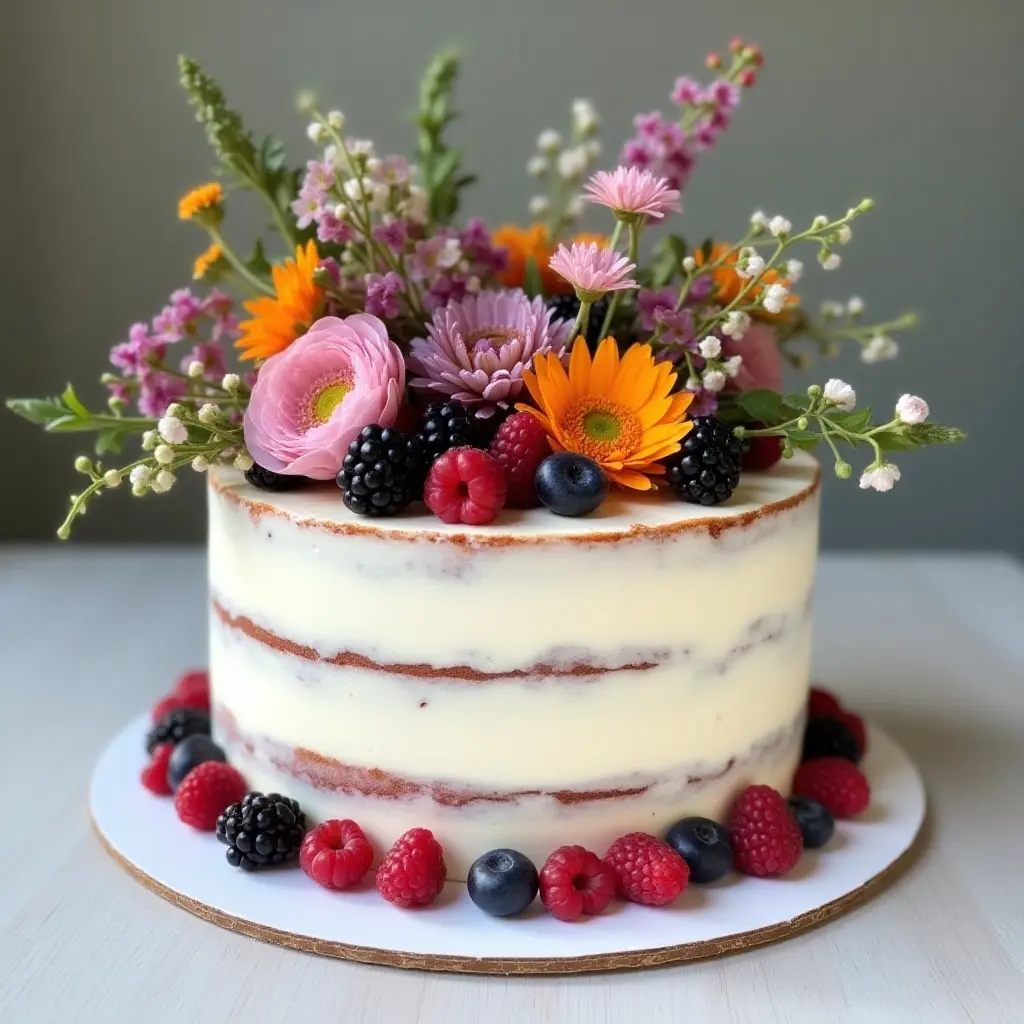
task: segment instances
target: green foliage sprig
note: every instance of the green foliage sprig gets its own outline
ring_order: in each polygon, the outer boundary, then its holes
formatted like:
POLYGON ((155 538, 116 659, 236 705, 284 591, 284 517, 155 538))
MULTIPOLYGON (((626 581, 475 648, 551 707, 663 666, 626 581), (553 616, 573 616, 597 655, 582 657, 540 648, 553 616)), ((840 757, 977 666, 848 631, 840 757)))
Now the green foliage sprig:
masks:
POLYGON ((179 57, 180 81, 196 111, 196 118, 203 126, 210 144, 219 160, 236 178, 242 186, 253 190, 263 198, 274 222, 290 251, 300 239, 288 206, 297 194, 299 172, 288 167, 283 143, 269 134, 258 147, 239 114, 228 106, 224 93, 218 83, 193 60, 183 55, 179 57))
POLYGON ((459 210, 461 191, 476 181, 476 175, 462 171, 462 150, 449 146, 444 137, 446 129, 459 116, 453 105, 454 86, 460 69, 460 59, 454 51, 444 51, 436 56, 429 64, 421 81, 419 92, 419 106, 415 121, 418 131, 417 159, 421 173, 423 186, 427 193, 429 214, 433 225, 448 225, 459 210))

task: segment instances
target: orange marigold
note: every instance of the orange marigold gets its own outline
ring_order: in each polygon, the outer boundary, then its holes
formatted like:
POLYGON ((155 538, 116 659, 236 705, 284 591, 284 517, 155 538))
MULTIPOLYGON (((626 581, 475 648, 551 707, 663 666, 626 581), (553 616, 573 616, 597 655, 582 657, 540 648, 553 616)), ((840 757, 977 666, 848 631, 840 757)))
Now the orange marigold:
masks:
MULTIPOLYGON (((725 305, 734 300, 750 281, 741 278, 735 269, 739 250, 730 254, 724 264, 713 271, 712 275, 716 288, 715 298, 717 303, 725 305)), ((747 299, 752 302, 756 300, 765 286, 775 283, 781 283, 789 286, 790 282, 776 271, 772 269, 765 272, 757 286, 748 293, 747 299)), ((798 296, 791 294, 787 297, 783 313, 773 314, 761 307, 751 311, 751 315, 766 320, 778 320, 784 318, 800 301, 798 296)), ((712 246, 709 262, 714 263, 724 259, 734 247, 725 243, 717 243, 712 246)), ((705 262, 702 250, 697 250, 692 254, 698 266, 702 266, 705 262)))
POLYGON ((516 407, 538 419, 548 436, 553 450, 574 452, 595 459, 611 482, 628 489, 649 490, 655 486, 651 478, 665 473, 660 461, 680 450, 680 442, 693 426, 684 416, 694 397, 690 392, 672 393, 678 377, 668 362, 656 363, 650 344, 632 344, 621 358, 615 338, 604 338, 592 359, 585 340, 575 339, 567 373, 556 353, 537 355, 532 370, 523 370, 523 379, 538 408, 522 405, 516 407))
POLYGON ((288 259, 272 268, 275 296, 263 296, 243 304, 253 318, 240 323, 241 336, 235 343, 243 359, 264 359, 285 349, 298 337, 304 333, 318 317, 323 301, 323 289, 314 283, 313 276, 319 263, 319 256, 314 242, 310 240, 305 247, 297 246, 294 260, 288 259))
POLYGON ((197 280, 202 279, 216 262, 223 256, 223 248, 219 243, 214 242, 195 259, 193 278, 197 280))
POLYGON ((197 213, 220 204, 223 198, 223 189, 219 182, 212 182, 194 188, 179 199, 178 208, 178 215, 181 220, 191 220, 197 213))

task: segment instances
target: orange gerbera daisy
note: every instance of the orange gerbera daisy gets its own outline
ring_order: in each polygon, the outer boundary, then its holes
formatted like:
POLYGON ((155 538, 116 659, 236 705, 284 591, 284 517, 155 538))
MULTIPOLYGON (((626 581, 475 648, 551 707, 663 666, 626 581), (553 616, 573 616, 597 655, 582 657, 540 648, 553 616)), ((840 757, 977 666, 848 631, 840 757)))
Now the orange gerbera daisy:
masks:
POLYGON ((202 279, 208 273, 211 268, 223 255, 223 249, 220 243, 214 242, 195 259, 193 277, 197 280, 202 279))
MULTIPOLYGON (((734 268, 739 255, 737 250, 728 258, 727 262, 714 270, 712 274, 716 287, 715 302, 724 305, 734 300, 749 282, 741 277, 734 268)), ((777 320, 785 317, 791 308, 799 304, 799 297, 791 294, 787 297, 783 313, 773 314, 762 308, 752 311, 752 315, 765 320, 777 320)), ((747 297, 752 302, 765 286, 775 283, 789 284, 776 270, 766 270, 758 285, 747 297)), ((709 262, 714 263, 725 258, 733 247, 724 243, 717 243, 712 246, 709 262)), ((703 250, 697 250, 692 254, 698 266, 704 265, 703 250)))
POLYGON ((276 295, 263 296, 243 304, 253 318, 240 324, 241 336, 235 343, 243 359, 264 359, 285 349, 317 319, 323 299, 323 289, 314 283, 313 276, 320 260, 314 241, 310 240, 305 247, 297 246, 294 260, 289 259, 271 268, 276 295))
POLYGON ((212 182, 194 188, 179 199, 178 208, 178 215, 181 220, 190 220, 198 213, 220 204, 223 198, 223 189, 219 182, 212 182))
POLYGON ((570 451, 590 457, 598 463, 609 480, 622 487, 643 491, 655 487, 651 477, 665 474, 660 461, 680 450, 680 442, 693 426, 684 416, 694 397, 690 392, 671 393, 678 377, 669 363, 656 363, 650 344, 632 344, 620 359, 617 342, 611 337, 603 339, 592 359, 585 340, 575 339, 567 373, 557 355, 551 352, 535 357, 533 369, 523 371, 523 379, 538 408, 520 405, 516 408, 534 416, 545 429, 553 449, 570 451))

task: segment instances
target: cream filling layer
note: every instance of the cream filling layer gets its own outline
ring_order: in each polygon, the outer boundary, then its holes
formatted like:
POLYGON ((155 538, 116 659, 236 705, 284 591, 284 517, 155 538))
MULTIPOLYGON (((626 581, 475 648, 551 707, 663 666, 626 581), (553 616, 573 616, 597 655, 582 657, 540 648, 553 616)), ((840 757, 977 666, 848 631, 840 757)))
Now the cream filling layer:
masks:
POLYGON ((678 651, 654 668, 581 679, 517 679, 479 683, 417 679, 388 672, 339 667, 276 651, 211 617, 210 652, 216 702, 233 716, 241 732, 271 738, 285 747, 306 749, 346 764, 378 769, 400 776, 501 790, 597 788, 610 780, 655 776, 683 763, 712 770, 793 721, 806 700, 810 652, 810 619, 805 602, 777 619, 775 628, 735 631, 725 649, 678 651))

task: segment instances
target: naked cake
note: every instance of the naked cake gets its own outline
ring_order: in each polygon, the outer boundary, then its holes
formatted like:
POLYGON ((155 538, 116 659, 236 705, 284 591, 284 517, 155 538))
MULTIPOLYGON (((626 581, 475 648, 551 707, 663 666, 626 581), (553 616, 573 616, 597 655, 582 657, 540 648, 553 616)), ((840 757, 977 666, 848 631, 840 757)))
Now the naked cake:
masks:
POLYGON ((448 526, 427 515, 368 522, 348 513, 329 489, 275 495, 255 489, 230 470, 212 475, 209 500, 210 652, 214 735, 255 789, 290 793, 314 819, 351 818, 384 850, 411 826, 429 827, 443 840, 450 877, 461 878, 481 851, 509 845, 539 862, 569 840, 599 850, 633 828, 657 833, 687 813, 722 820, 734 795, 755 781, 787 793, 799 757, 809 681, 812 591, 818 528, 818 468, 810 456, 799 456, 762 474, 746 475, 729 504, 715 509, 624 495, 611 496, 596 517, 566 520, 540 510, 507 513, 487 527, 448 526))

